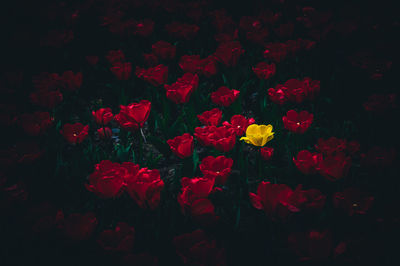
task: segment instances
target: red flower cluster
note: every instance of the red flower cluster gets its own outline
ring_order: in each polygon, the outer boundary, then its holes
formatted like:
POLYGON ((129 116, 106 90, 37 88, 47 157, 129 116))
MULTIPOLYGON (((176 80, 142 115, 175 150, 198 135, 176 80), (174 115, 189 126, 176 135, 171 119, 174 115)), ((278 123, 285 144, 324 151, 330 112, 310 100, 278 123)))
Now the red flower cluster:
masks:
POLYGON ((113 64, 113 65, 110 69, 113 74, 115 75, 118 80, 127 80, 130 78, 132 69, 132 66, 130 62, 117 62, 113 64))
POLYGON ((298 113, 294 110, 289 110, 286 115, 282 118, 285 129, 287 129, 292 132, 301 134, 305 133, 312 123, 313 121, 313 115, 306 111, 302 111, 298 113))
POLYGON ((275 150, 271 147, 264 147, 260 149, 260 154, 262 158, 266 161, 268 161, 272 158, 274 151, 275 150))
POLYGON ((139 68, 141 67, 136 67, 136 72, 135 72, 137 76, 138 77, 148 82, 154 86, 160 86, 166 83, 168 78, 168 67, 161 64, 154 67, 151 67, 147 69, 139 68))
POLYGON ((188 213, 194 218, 198 221, 205 222, 211 221, 215 219, 214 205, 212 203, 208 198, 208 197, 211 192, 214 185, 214 178, 202 177, 196 177, 191 179, 184 176, 181 180, 182 188, 182 192, 178 196, 178 202, 180 205, 183 213, 188 213))
POLYGON ((144 20, 136 21, 132 21, 132 33, 135 35, 146 37, 151 35, 154 29, 154 25, 156 23, 150 19, 142 19, 144 20))
POLYGON ((212 157, 214 156, 208 156, 202 159, 200 166, 199 164, 200 169, 204 176, 211 177, 215 180, 215 184, 218 185, 224 185, 226 182, 231 170, 233 164, 233 160, 224 156, 212 157))
POLYGON ((83 77, 81 72, 79 72, 75 74, 71 71, 65 71, 59 79, 62 90, 63 89, 67 91, 74 91, 80 88, 82 84, 82 81, 83 77))
POLYGON ((126 106, 120 105, 120 109, 121 109, 119 114, 115 115, 115 119, 119 124, 123 128, 132 131, 142 128, 149 116, 151 108, 151 102, 146 100, 142 100, 138 103, 132 103, 126 106))
POLYGON ((318 153, 311 153, 310 151, 306 150, 298 151, 297 158, 293 158, 293 160, 296 166, 299 170, 302 173, 307 175, 311 174, 315 174, 319 165, 322 160, 322 154, 318 153))
POLYGON ((39 106, 51 109, 55 108, 57 105, 63 101, 63 97, 62 93, 58 90, 48 90, 50 91, 44 90, 39 90, 30 94, 30 98, 32 103, 39 106))
POLYGON ((83 142, 83 140, 87 137, 89 129, 89 125, 84 125, 81 123, 76 123, 74 124, 65 124, 60 132, 67 141, 71 144, 75 144, 83 142))
POLYGON ((302 186, 300 185, 294 190, 284 184, 271 184, 273 183, 263 181, 259 185, 256 194, 250 192, 249 196, 253 206, 258 209, 262 210, 271 217, 276 218, 286 218, 289 214, 298 212, 302 210, 319 210, 324 206, 326 198, 319 190, 314 189, 306 190, 302 190, 302 186))
POLYGON ((218 105, 222 106, 227 107, 233 103, 238 97, 240 93, 240 91, 232 89, 232 90, 224 86, 220 87, 219 87, 217 91, 211 93, 211 98, 212 102, 218 105))
POLYGON ((131 77, 132 66, 130 62, 125 62, 125 55, 122 50, 110 50, 106 56, 106 58, 112 65, 110 68, 110 70, 115 76, 118 80, 127 80, 131 77))
POLYGON ((268 89, 268 94, 272 102, 282 105, 288 101, 293 102, 300 103, 306 100, 313 100, 319 92, 320 88, 320 82, 307 77, 302 80, 290 79, 283 84, 279 84, 273 88, 268 89))
POLYGON ((65 71, 61 76, 56 73, 42 73, 38 76, 33 77, 33 83, 37 91, 31 93, 30 96, 31 101, 35 104, 42 107, 51 108, 51 109, 57 106, 63 100, 63 96, 60 91, 60 89, 68 91, 73 91, 81 87, 82 83, 82 74, 83 73, 79 72, 75 74, 71 71, 65 71))
POLYGON ((240 19, 239 26, 240 30, 245 34, 247 40, 248 40, 254 43, 263 45, 266 39, 269 35, 269 31, 267 27, 265 27, 264 23, 260 17, 256 17, 244 16, 240 19))
POLYGON ((346 176, 351 165, 351 157, 347 155, 352 155, 358 151, 359 147, 359 143, 354 141, 348 142, 345 140, 332 137, 326 140, 320 138, 316 147, 317 153, 312 153, 306 150, 300 151, 297 156, 297 158, 293 158, 294 163, 301 172, 308 175, 309 174, 319 173, 327 179, 333 181, 337 180, 346 176))
POLYGON ((143 58, 146 65, 146 66, 151 67, 153 67, 159 64, 159 60, 157 56, 152 53, 143 53, 143 58))
POLYGON ((184 72, 188 72, 194 74, 204 75, 206 77, 210 77, 216 74, 217 73, 217 69, 216 60, 214 56, 208 56, 207 58, 201 59, 199 55, 183 55, 179 61, 179 65, 184 72))
POLYGON ((175 57, 176 51, 176 46, 173 45, 165 41, 158 41, 152 45, 152 53, 158 57, 164 59, 172 59, 175 57))
POLYGON ((92 111, 92 114, 97 124, 103 126, 108 124, 114 117, 114 116, 112 113, 111 108, 101 108, 96 111, 92 111))
POLYGON ((225 65, 228 66, 236 66, 238 61, 240 57, 245 51, 242 47, 239 41, 232 41, 230 42, 226 42, 222 43, 218 46, 214 55, 217 59, 219 61, 225 65))
POLYGON ((108 160, 104 160, 95 166, 95 170, 89 177, 89 184, 86 184, 86 188, 103 198, 109 198, 118 197, 125 189, 141 208, 147 208, 154 209, 158 206, 160 199, 160 193, 164 186, 164 182, 160 178, 159 170, 151 170, 147 168, 140 168, 139 165, 129 162, 125 162, 121 164, 112 162, 108 160))
POLYGON ((274 63, 270 64, 269 64, 265 62, 261 62, 256 65, 257 66, 252 67, 253 72, 256 74, 259 79, 263 79, 265 80, 275 75, 276 71, 276 66, 274 63))
POLYGON ((283 43, 269 43, 265 45, 265 49, 263 53, 263 54, 266 59, 273 60, 273 61, 278 63, 285 59, 288 55, 295 55, 298 51, 303 50, 308 50, 312 49, 315 45, 314 41, 305 40, 300 38, 299 39, 293 40, 288 40, 287 42, 283 43))
POLYGON ((39 111, 32 114, 23 114, 15 118, 14 121, 23 129, 26 134, 33 136, 37 136, 42 134, 52 125, 53 121, 53 119, 48 112, 41 112, 39 111))
POLYGON ((76 240, 83 240, 87 239, 91 236, 95 229, 98 223, 97 219, 93 213, 89 212, 84 214, 78 213, 72 213, 66 218, 64 218, 64 214, 60 213, 58 221, 58 227, 63 230, 65 236, 71 239, 76 240))
POLYGON ((124 62, 125 60, 125 55, 123 51, 121 50, 110 50, 106 56, 105 56, 107 60, 110 64, 114 64, 120 62, 124 62))
POLYGON ((181 159, 189 157, 192 155, 194 147, 193 137, 188 133, 186 133, 181 136, 178 136, 172 139, 167 140, 167 142, 173 152, 181 159))
POLYGON ((218 150, 223 152, 227 152, 233 149, 236 142, 236 137, 235 132, 232 128, 225 126, 218 127, 212 126, 208 126, 204 127, 199 127, 195 128, 195 136, 202 145, 207 146, 214 146, 218 150))
POLYGON ((190 73, 185 73, 182 77, 177 80, 174 84, 170 85, 165 84, 164 86, 166 90, 166 94, 167 98, 171 100, 177 104, 184 103, 188 102, 190 97, 194 90, 196 90, 198 86, 199 79, 197 75, 196 74, 194 75, 190 73))
POLYGON ((245 133, 248 126, 255 123, 255 120, 252 118, 247 119, 247 118, 241 115, 233 115, 230 120, 230 124, 227 120, 222 123, 223 125, 233 129, 236 135, 237 136, 241 136, 245 133))
POLYGON ((201 114, 197 115, 198 118, 201 123, 206 126, 218 126, 221 121, 222 117, 222 111, 217 108, 215 108, 208 111, 206 111, 201 114))
POLYGON ((374 197, 368 195, 360 190, 356 188, 348 188, 340 192, 336 192, 333 197, 333 203, 335 207, 344 211, 347 215, 351 216, 355 214, 365 214, 370 208, 374 200, 374 197))

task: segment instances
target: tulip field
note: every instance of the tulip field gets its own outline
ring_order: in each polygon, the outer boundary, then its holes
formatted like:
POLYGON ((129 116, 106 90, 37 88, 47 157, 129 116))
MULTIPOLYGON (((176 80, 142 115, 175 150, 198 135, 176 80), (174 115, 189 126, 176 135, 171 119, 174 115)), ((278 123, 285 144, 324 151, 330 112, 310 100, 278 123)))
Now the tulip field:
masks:
POLYGON ((399 145, 398 124, 398 55, 400 24, 390 0, 371 3, 359 1, 272 0, 239 2, 210 0, 187 1, 179 0, 84 0, 31 2, 20 0, 6 7, 7 30, 0 83, 0 123, 3 135, 0 148, 0 189, 2 265, 191 265, 195 266, 266 265, 396 265, 400 223, 399 202, 400 183, 397 151, 399 145))

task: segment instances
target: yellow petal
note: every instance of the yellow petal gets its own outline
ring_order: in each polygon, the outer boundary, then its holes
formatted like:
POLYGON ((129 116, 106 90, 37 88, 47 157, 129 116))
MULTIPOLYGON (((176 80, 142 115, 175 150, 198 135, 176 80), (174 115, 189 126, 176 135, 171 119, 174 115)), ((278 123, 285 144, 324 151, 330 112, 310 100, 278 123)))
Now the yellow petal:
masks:
POLYGON ((260 134, 263 135, 268 135, 272 130, 272 126, 270 125, 261 125, 259 126, 260 134))
POLYGON ((259 132, 259 126, 257 124, 253 124, 249 126, 248 126, 246 130, 246 136, 250 135, 254 135, 259 134, 260 130, 259 132))
POLYGON ((247 137, 241 137, 240 140, 244 140, 246 143, 250 144, 251 142, 249 138, 247 137))
POLYGON ((262 146, 263 140, 263 136, 261 135, 255 135, 257 136, 253 136, 251 139, 253 145, 258 146, 262 146))

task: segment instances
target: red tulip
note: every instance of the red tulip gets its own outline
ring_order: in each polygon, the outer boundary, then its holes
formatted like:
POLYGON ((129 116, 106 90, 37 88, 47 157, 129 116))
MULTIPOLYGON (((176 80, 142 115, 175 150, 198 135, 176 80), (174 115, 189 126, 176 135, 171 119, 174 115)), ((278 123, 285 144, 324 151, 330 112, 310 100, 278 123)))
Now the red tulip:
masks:
POLYGON ((215 129, 212 133, 208 135, 209 140, 212 146, 216 149, 223 152, 227 152, 231 150, 232 150, 235 145, 236 141, 236 136, 233 129, 229 128, 225 126, 221 126, 216 128, 215 129))
POLYGON ((214 126, 206 126, 204 127, 197 127, 196 126, 194 135, 201 145, 206 146, 210 146, 212 145, 211 141, 212 142, 209 136, 216 130, 216 127, 214 126))
POLYGON ((264 79, 264 80, 268 79, 276 73, 276 67, 274 63, 270 64, 268 64, 265 62, 260 62, 254 67, 252 67, 253 72, 256 74, 259 79, 264 79))
POLYGON ((217 65, 216 58, 213 56, 208 56, 208 57, 201 60, 202 70, 202 74, 206 77, 210 77, 215 75, 216 73, 217 75, 217 65))
POLYGON ((303 208, 307 210, 312 210, 319 211, 324 207, 326 199, 326 196, 323 194, 317 189, 309 189, 301 192, 303 192, 303 196, 307 199, 306 200, 304 203, 303 208))
POLYGON ((272 217, 278 216, 284 219, 288 214, 300 211, 299 206, 305 202, 305 198, 301 193, 300 196, 302 197, 291 197, 294 195, 296 196, 291 188, 284 184, 273 184, 269 182, 264 182, 264 181, 259 184, 257 191, 257 194, 251 193, 249 195, 253 206, 258 209, 263 210, 268 215, 272 217))
POLYGON ((347 213, 350 216, 357 214, 365 214, 370 208, 374 200, 374 197, 370 196, 356 188, 348 188, 340 192, 336 192, 333 197, 333 202, 335 207, 340 209, 347 213))
POLYGON ((125 55, 122 50, 110 50, 106 56, 106 58, 113 66, 116 63, 124 62, 125 60, 125 55))
POLYGON ((85 185, 87 189, 92 192, 103 198, 111 198, 119 196, 122 192, 123 187, 124 187, 127 180, 132 176, 136 176, 139 170, 139 165, 134 164, 130 162, 126 162, 122 164, 112 162, 108 160, 102 160, 99 164, 95 165, 95 170, 89 177, 89 184, 85 185))
POLYGON ((201 60, 200 55, 184 55, 180 58, 179 65, 184 72, 186 73, 188 72, 194 74, 200 74, 202 71, 202 64, 201 60))
POLYGON ((42 134, 50 127, 53 122, 53 119, 48 112, 36 112, 32 114, 23 114, 16 118, 15 119, 16 123, 20 125, 25 132, 26 133, 32 136, 36 136, 42 134))
POLYGON ((167 98, 171 100, 177 104, 184 103, 188 102, 190 97, 194 90, 196 90, 198 86, 199 79, 197 75, 194 75, 190 73, 185 73, 182 77, 177 80, 174 84, 170 85, 165 84, 164 86, 166 90, 166 94, 167 98))
POLYGON ((302 173, 307 175, 316 173, 317 172, 317 168, 322 160, 322 154, 316 153, 312 153, 307 150, 303 150, 299 152, 298 151, 297 158, 293 158, 293 162, 294 162, 296 166, 302 173))
POLYGON ((80 143, 87 137, 89 129, 89 125, 84 125, 80 123, 76 123, 74 124, 65 124, 60 132, 69 143, 73 144, 80 143))
POLYGON ((208 111, 203 112, 202 114, 198 115, 197 116, 199 120, 203 125, 210 126, 217 126, 220 122, 222 118, 222 111, 217 108, 215 108, 208 111))
POLYGON ((81 72, 79 72, 75 74, 71 71, 65 71, 62 75, 60 79, 61 80, 62 88, 68 91, 73 91, 81 87, 82 83, 82 79, 83 77, 81 72))
POLYGON ((260 149, 260 154, 262 158, 266 161, 269 161, 273 155, 274 149, 271 147, 264 147, 260 149))
POLYGON ((271 101, 277 104, 282 105, 287 102, 287 98, 284 91, 280 88, 277 89, 273 88, 269 88, 268 90, 268 94, 271 101))
POLYGON ((346 156, 343 152, 339 152, 334 155, 327 156, 323 158, 323 159, 318 166, 317 171, 327 179, 331 181, 335 181, 342 178, 347 175, 348 172, 351 165, 351 158, 346 156))
POLYGON ((175 57, 176 51, 176 46, 164 41, 158 41, 152 45, 152 50, 153 54, 163 59, 171 59, 175 57))
POLYGON ((153 54, 145 54, 144 52, 143 56, 145 63, 148 67, 153 67, 159 64, 159 62, 157 56, 153 54))
POLYGON ((330 155, 334 154, 338 152, 341 152, 345 150, 347 146, 347 141, 343 139, 339 139, 335 137, 332 137, 326 140, 319 137, 317 145, 315 145, 316 150, 320 152, 324 155, 330 155))
POLYGON ((166 83, 168 78, 168 67, 161 64, 147 69, 139 68, 141 67, 136 67, 136 72, 135 72, 137 76, 138 77, 146 81, 147 81, 154 86, 160 86, 166 83))
POLYGON ((223 125, 233 129, 236 135, 237 136, 241 136, 245 133, 248 126, 255 123, 255 121, 252 117, 248 119, 241 115, 235 115, 231 117, 230 123, 226 121, 223 122, 223 125))
POLYGON ((283 104, 287 101, 295 102, 300 103, 307 99, 309 100, 313 100, 319 92, 320 88, 320 82, 307 77, 302 80, 290 79, 283 84, 279 84, 274 88, 270 88, 268 91, 269 96, 272 101, 278 104, 283 104))
POLYGON ((211 56, 207 57, 208 58, 201 59, 199 55, 183 55, 180 60, 179 65, 181 68, 185 73, 190 72, 188 73, 203 75, 207 77, 209 77, 216 74, 217 72, 216 60, 215 57, 211 56))
POLYGON ((204 176, 208 176, 214 178, 215 180, 215 184, 220 185, 224 185, 231 171, 232 166, 233 164, 233 160, 224 156, 212 157, 214 156, 207 156, 202 160, 200 166, 199 164, 200 169, 204 176))
POLYGON ((51 109, 55 108, 57 105, 63 101, 63 96, 59 90, 52 90, 50 91, 40 90, 30 94, 30 98, 32 103, 42 107, 45 107, 51 109))
POLYGON ((79 214, 81 213, 72 213, 65 219, 60 222, 66 236, 74 240, 84 240, 89 238, 92 234, 97 224, 97 219, 93 213, 79 214))
POLYGON ((189 213, 191 216, 199 221, 208 222, 212 222, 215 218, 214 206, 211 201, 207 197, 211 192, 214 185, 214 179, 209 177, 204 178, 196 177, 191 179, 184 176, 181 180, 182 188, 182 192, 178 196, 178 202, 180 205, 183 213, 189 213))
POLYGON ((289 110, 286 115, 282 118, 284 125, 285 128, 292 132, 301 134, 305 133, 312 123, 313 119, 313 115, 306 111, 302 111, 298 113, 294 110, 289 110))
POLYGON ((126 62, 122 63, 123 62, 116 62, 118 63, 114 63, 112 67, 110 68, 111 72, 115 75, 118 80, 127 80, 129 79, 131 75, 132 67, 130 62, 126 62))
POLYGON ((134 21, 133 24, 133 34, 145 37, 151 35, 154 29, 154 21, 153 21, 149 19, 144 19, 140 21, 134 21))
POLYGON ((112 137, 112 130, 108 127, 103 127, 98 129, 97 128, 97 132, 101 140, 102 139, 108 139, 112 137))
POLYGON ((189 157, 193 154, 194 145, 193 138, 194 137, 187 133, 184 134, 176 137, 172 139, 167 140, 167 142, 173 152, 181 159, 189 157))
POLYGON ((115 120, 119 123, 122 128, 132 131, 134 131, 142 127, 149 116, 151 108, 151 102, 146 100, 142 100, 138 103, 132 103, 126 106, 120 105, 121 110, 119 114, 115 115, 115 120))
POLYGON ((239 95, 240 91, 232 89, 232 90, 224 86, 222 86, 216 91, 211 93, 211 98, 212 102, 218 105, 226 107, 230 105, 236 100, 239 95))
POLYGON ((228 66, 236 66, 237 63, 239 58, 245 51, 242 47, 239 41, 232 41, 230 42, 225 42, 220 44, 216 50, 214 54, 217 59, 225 65, 228 66))
POLYGON ((282 43, 270 43, 265 46, 265 50, 263 53, 264 57, 278 63, 285 59, 288 53, 286 44, 282 43))
POLYGON ((141 208, 149 208, 153 210, 159 206, 161 196, 161 192, 164 186, 163 180, 161 180, 159 171, 157 169, 151 170, 146 168, 142 168, 136 175, 130 175, 126 182, 126 189, 131 197, 132 197, 141 208))
POLYGON ((112 113, 111 108, 101 108, 96 111, 92 111, 92 114, 97 124, 101 125, 105 125, 109 123, 113 118, 113 114, 112 113))

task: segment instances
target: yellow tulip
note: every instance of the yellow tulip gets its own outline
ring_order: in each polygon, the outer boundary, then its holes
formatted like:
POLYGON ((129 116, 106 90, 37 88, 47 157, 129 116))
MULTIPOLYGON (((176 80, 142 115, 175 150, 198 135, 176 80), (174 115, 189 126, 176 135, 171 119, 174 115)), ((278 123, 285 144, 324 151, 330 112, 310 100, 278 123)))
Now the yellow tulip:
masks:
POLYGON ((272 132, 273 128, 272 125, 261 125, 253 124, 249 126, 248 126, 246 130, 246 137, 239 138, 241 139, 239 140, 244 140, 246 143, 251 144, 255 146, 264 146, 268 141, 272 140, 274 136, 274 132, 272 132))

